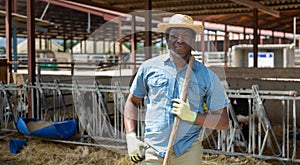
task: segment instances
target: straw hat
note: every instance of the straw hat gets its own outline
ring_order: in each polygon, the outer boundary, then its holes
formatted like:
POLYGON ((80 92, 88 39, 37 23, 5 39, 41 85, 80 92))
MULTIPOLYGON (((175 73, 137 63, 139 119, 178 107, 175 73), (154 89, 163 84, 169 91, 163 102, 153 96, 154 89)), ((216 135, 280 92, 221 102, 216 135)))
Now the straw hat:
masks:
POLYGON ((202 25, 195 25, 193 20, 192 17, 188 16, 189 15, 175 14, 170 18, 169 23, 159 23, 158 26, 158 30, 162 32, 167 32, 165 31, 169 28, 175 27, 182 28, 187 28, 191 29, 197 33, 203 32, 204 28, 202 25))

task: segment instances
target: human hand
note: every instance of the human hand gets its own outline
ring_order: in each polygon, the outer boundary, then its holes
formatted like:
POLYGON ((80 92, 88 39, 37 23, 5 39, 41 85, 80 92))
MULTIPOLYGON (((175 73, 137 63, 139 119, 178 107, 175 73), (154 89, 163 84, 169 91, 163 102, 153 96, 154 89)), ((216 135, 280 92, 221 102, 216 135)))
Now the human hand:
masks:
POLYGON ((173 105, 172 113, 173 113, 183 120, 188 121, 194 123, 197 117, 197 113, 190 110, 190 106, 187 100, 187 103, 183 101, 180 99, 172 99, 173 105))
POLYGON ((145 158, 145 150, 144 143, 138 139, 137 140, 136 133, 134 132, 130 132, 132 133, 127 133, 126 135, 127 147, 129 156, 131 160, 132 161, 136 163, 140 162, 141 161, 145 158))

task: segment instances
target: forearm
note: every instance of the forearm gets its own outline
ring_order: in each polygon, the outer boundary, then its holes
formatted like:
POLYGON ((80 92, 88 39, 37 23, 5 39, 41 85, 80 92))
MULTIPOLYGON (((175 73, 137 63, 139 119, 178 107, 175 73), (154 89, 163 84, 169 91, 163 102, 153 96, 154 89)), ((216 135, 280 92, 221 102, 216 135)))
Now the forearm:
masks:
POLYGON ((225 107, 224 109, 218 110, 220 112, 214 113, 202 114, 198 113, 195 123, 210 129, 220 130, 224 130, 227 129, 229 121, 227 111, 225 107))
POLYGON ((137 98, 131 95, 130 95, 127 100, 125 104, 124 111, 124 122, 126 133, 132 132, 136 132, 136 127, 138 116, 138 104, 140 100, 137 98))
POLYGON ((137 107, 128 105, 129 104, 126 104, 124 112, 124 122, 126 133, 131 132, 135 132, 136 127, 137 115, 137 107))
POLYGON ((136 128, 138 116, 138 105, 141 100, 141 98, 138 98, 130 94, 125 104, 124 111, 124 122, 126 133, 126 137, 128 154, 130 158, 133 162, 137 163, 143 160, 145 156, 144 151, 144 143, 137 138, 136 133, 136 128))

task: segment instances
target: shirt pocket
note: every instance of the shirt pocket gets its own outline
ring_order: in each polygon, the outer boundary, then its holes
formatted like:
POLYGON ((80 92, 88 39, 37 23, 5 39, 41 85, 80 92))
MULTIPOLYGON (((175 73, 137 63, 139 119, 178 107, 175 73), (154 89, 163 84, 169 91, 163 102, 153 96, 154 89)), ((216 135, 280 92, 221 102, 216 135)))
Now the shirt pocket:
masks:
POLYGON ((159 87, 168 85, 168 79, 166 77, 160 76, 154 76, 156 77, 151 77, 148 82, 149 82, 149 86, 154 87, 159 87))
POLYGON ((169 81, 166 77, 160 76, 156 76, 152 78, 151 77, 148 81, 149 89, 149 97, 153 104, 167 98, 168 96, 168 87, 169 81))

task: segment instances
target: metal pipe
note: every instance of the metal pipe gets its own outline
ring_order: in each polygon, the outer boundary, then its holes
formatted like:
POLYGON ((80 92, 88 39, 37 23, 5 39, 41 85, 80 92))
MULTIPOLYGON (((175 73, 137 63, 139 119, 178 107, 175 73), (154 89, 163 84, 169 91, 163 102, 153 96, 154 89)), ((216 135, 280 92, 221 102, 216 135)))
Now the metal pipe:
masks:
POLYGON ((40 18, 42 21, 50 5, 50 2, 48 2, 40 18))
POLYGON ((285 130, 286 132, 285 121, 286 115, 286 111, 285 107, 286 109, 285 101, 283 100, 281 101, 282 105, 282 157, 285 157, 285 132, 286 134, 285 130))
POLYGON ((248 128, 249 134, 247 138, 248 138, 248 153, 251 153, 251 146, 252 144, 250 143, 253 143, 251 137, 252 137, 252 133, 255 129, 254 130, 254 126, 252 126, 254 123, 254 117, 253 113, 254 113, 252 109, 252 102, 250 98, 248 98, 248 113, 250 117, 249 118, 249 130, 248 128))
POLYGON ((292 159, 295 159, 296 157, 297 141, 296 142, 297 138, 296 140, 297 127, 296 122, 297 118, 296 107, 296 100, 293 100, 293 152, 292 159))
POLYGON ((118 22, 118 19, 113 19, 116 17, 127 18, 128 16, 129 15, 118 12, 112 11, 105 9, 93 6, 87 5, 81 3, 69 1, 61 0, 42 0, 40 1, 47 2, 60 6, 76 10, 83 12, 90 13, 98 16, 102 16, 105 20, 109 20, 114 22, 118 22))
POLYGON ((286 145, 287 143, 287 149, 286 154, 288 158, 289 156, 289 124, 290 116, 289 118, 290 114, 290 102, 291 101, 287 100, 287 116, 286 123, 287 129, 286 127, 287 131, 286 129, 287 134, 286 139, 287 137, 286 145))
POLYGON ((91 25, 91 15, 92 14, 88 13, 88 22, 87 33, 90 33, 91 25))

